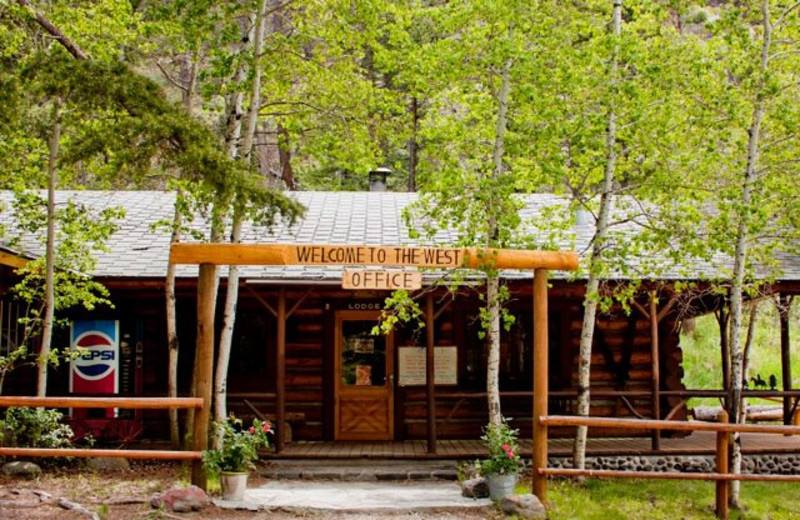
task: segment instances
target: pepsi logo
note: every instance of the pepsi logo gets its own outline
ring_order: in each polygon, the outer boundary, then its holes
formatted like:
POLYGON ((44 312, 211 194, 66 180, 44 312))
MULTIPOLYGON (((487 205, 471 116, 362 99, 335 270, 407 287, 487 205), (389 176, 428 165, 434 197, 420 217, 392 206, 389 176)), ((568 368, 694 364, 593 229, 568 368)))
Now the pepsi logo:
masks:
POLYGON ((73 362, 74 369, 83 380, 96 380, 103 379, 114 371, 116 367, 116 346, 109 336, 99 331, 87 331, 77 337, 74 343, 75 347, 79 349, 79 355, 73 362))

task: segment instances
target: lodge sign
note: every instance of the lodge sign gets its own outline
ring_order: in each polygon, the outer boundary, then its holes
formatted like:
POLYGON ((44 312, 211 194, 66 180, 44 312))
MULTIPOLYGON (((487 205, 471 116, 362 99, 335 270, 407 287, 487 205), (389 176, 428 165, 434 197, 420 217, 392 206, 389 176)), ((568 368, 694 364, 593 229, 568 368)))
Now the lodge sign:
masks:
POLYGON ((295 263, 306 265, 379 265, 459 268, 463 266, 464 258, 464 250, 460 248, 387 247, 383 246, 331 246, 303 245, 294 247, 295 263))
POLYGON ((347 289, 360 290, 364 289, 395 290, 400 289, 413 290, 420 289, 422 285, 422 274, 418 271, 390 270, 352 270, 346 269, 343 271, 342 284, 342 288, 347 289))

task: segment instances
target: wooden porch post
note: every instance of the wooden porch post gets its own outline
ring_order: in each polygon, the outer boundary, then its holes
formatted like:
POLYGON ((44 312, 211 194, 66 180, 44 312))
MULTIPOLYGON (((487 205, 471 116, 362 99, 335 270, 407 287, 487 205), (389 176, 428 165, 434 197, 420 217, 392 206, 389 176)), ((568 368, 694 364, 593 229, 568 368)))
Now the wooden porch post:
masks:
MULTIPOLYGON (((652 382, 652 402, 653 418, 657 420, 661 420, 660 399, 660 379, 659 356, 659 340, 657 302, 656 292, 651 290, 649 313, 651 329, 651 360, 652 382)), ((660 430, 654 429, 651 435, 651 449, 655 451, 660 451, 660 430)))
MULTIPOLYGON (((789 325, 790 309, 792 301, 788 295, 781 294, 779 298, 780 333, 782 381, 783 391, 791 391, 792 387, 791 372, 790 345, 790 332, 789 325)), ((783 416, 784 424, 788 425, 792 425, 792 405, 790 397, 783 397, 783 416)))
POLYGON ((533 340, 533 458, 532 491, 544 505, 547 501, 547 477, 538 471, 547 467, 548 457, 548 435, 547 426, 540 423, 540 417, 548 415, 548 307, 547 270, 537 268, 534 272, 533 289, 533 321, 534 325, 533 340))
POLYGON ((277 315, 277 341, 276 364, 276 426, 277 436, 275 440, 276 452, 280 453, 284 449, 285 437, 285 371, 286 329, 286 302, 285 287, 280 285, 277 315))
MULTIPOLYGON (((199 270, 197 296, 197 334, 195 358, 195 366, 197 378, 196 388, 197 396, 203 400, 203 406, 196 411, 193 432, 193 451, 200 451, 208 449, 209 424, 211 413, 214 351, 215 311, 216 267, 210 264, 199 264, 199 270)), ((207 485, 207 477, 201 461, 193 461, 191 483, 205 490, 207 485)))
POLYGON ((431 454, 436 454, 436 413, 435 390, 435 365, 434 324, 435 320, 434 313, 433 295, 429 293, 426 298, 426 316, 427 338, 426 363, 427 416, 427 452, 431 454))

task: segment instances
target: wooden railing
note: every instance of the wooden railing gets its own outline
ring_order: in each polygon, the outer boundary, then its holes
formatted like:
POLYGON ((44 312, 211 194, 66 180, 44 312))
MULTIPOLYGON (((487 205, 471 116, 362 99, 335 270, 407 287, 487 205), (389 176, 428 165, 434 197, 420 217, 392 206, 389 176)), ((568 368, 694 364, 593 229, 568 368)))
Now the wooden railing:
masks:
MULTIPOLYGON (((114 408, 137 409, 177 409, 202 408, 204 401, 200 398, 141 398, 119 397, 38 397, 16 396, 0 396, 0 408, 15 407, 81 408, 114 408)), ((197 461, 201 459, 202 451, 150 450, 120 449, 87 449, 67 448, 61 449, 0 447, 0 456, 53 457, 107 457, 168 460, 188 460, 197 461)))
POLYGON ((539 498, 546 502, 546 477, 551 476, 672 479, 716 481, 716 514, 719 518, 727 519, 729 514, 729 482, 734 480, 745 481, 781 481, 800 482, 800 475, 771 475, 733 474, 729 473, 729 459, 730 437, 731 433, 758 433, 788 435, 800 435, 800 427, 796 426, 741 424, 728 424, 728 415, 724 411, 719 414, 717 423, 690 421, 647 420, 567 416, 543 416, 538 419, 544 433, 534 440, 534 446, 543 444, 543 450, 547 450, 547 428, 551 426, 581 426, 597 428, 612 428, 640 430, 707 431, 717 433, 716 452, 716 471, 712 473, 697 473, 605 470, 559 468, 546 468, 547 456, 534 470, 534 489, 545 489, 539 498))

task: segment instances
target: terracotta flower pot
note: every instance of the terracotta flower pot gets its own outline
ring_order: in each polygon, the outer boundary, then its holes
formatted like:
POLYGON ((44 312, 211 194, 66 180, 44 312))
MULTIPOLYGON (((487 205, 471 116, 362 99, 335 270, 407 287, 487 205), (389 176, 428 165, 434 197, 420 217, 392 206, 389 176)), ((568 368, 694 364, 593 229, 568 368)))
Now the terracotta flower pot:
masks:
POLYGON ((239 501, 243 501, 247 483, 248 472, 230 472, 222 471, 220 474, 220 481, 222 489, 222 497, 224 500, 239 501))

